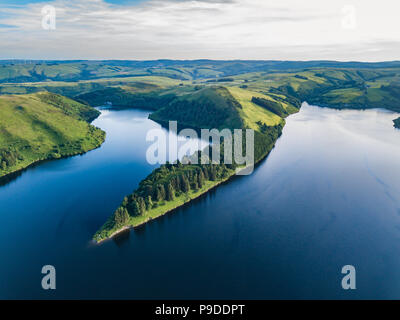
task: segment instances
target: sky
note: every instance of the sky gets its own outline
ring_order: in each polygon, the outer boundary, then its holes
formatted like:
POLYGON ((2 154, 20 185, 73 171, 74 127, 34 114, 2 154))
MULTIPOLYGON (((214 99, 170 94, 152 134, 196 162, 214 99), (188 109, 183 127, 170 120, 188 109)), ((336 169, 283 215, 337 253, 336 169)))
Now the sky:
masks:
POLYGON ((206 59, 309 60, 372 61, 387 61, 400 60, 400 1, 396 0, 181 0, 62 0, 49 1, 29 0, 0 0, 0 59, 91 59, 95 60, 112 59, 141 60, 166 59, 206 59))

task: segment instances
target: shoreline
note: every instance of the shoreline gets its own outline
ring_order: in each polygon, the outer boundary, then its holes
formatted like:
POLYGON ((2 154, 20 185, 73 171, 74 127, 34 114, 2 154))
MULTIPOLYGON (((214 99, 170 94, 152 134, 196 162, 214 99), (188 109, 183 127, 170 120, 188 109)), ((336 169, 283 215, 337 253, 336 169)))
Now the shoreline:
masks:
MULTIPOLYGON (((18 176, 23 172, 28 169, 49 161, 58 160, 79 155, 82 155, 87 152, 80 152, 75 154, 69 155, 61 155, 61 156, 57 158, 53 158, 39 159, 32 162, 28 164, 28 165, 10 172, 2 176, 0 176, 0 184, 2 179, 13 179, 12 177, 13 175, 18 176)), ((93 149, 86 151, 88 152, 95 149, 93 149)))
POLYGON ((44 159, 39 159, 32 162, 26 166, 23 167, 10 172, 2 176, 0 176, 0 186, 6 185, 8 183, 19 177, 23 172, 29 170, 29 169, 50 161, 54 161, 68 158, 73 157, 80 155, 83 155, 89 152, 97 149, 100 148, 105 141, 106 137, 106 134, 103 130, 104 134, 104 138, 99 144, 92 148, 86 151, 81 151, 73 154, 65 155, 60 155, 60 157, 56 158, 51 158, 51 157, 44 159))
POLYGON ((98 241, 94 239, 90 240, 92 242, 99 245, 105 241, 110 240, 122 232, 128 230, 136 228, 145 224, 152 220, 156 219, 165 215, 187 204, 203 195, 207 194, 207 193, 221 184, 226 182, 237 175, 234 173, 222 180, 220 180, 210 186, 204 190, 201 191, 197 193, 192 197, 189 196, 189 199, 180 204, 176 205, 175 207, 171 208, 164 212, 154 217, 147 217, 147 219, 136 224, 134 224, 126 225, 115 231, 112 234, 105 238, 98 241))
MULTIPOLYGON (((221 184, 230 180, 242 170, 246 169, 246 167, 238 168, 229 172, 228 176, 218 181, 212 181, 208 180, 206 188, 195 191, 191 190, 187 193, 171 201, 163 202, 161 206, 154 207, 137 216, 130 216, 127 222, 119 227, 115 225, 111 215, 108 219, 95 233, 92 237, 90 241, 96 244, 100 244, 105 241, 111 239, 122 232, 143 225, 151 220, 158 218, 179 208, 215 188, 221 184)), ((284 117, 282 122, 278 125, 279 129, 275 140, 267 145, 265 149, 265 153, 257 159, 254 159, 253 170, 255 170, 257 166, 261 161, 265 160, 274 148, 277 142, 282 135, 284 126, 287 124, 284 117)), ((149 119, 158 123, 162 126, 167 122, 163 120, 156 119, 149 113, 149 119)), ((298 108, 297 112, 294 112, 288 115, 294 114, 300 111, 298 108)))
POLYGON ((28 164, 28 165, 10 172, 0 177, 0 186, 5 185, 17 178, 25 171, 48 161, 59 160, 80 155, 84 155, 88 152, 98 149, 102 146, 106 139, 107 133, 103 130, 93 125, 92 122, 98 118, 101 114, 101 111, 97 116, 90 118, 86 121, 92 126, 98 129, 103 132, 102 140, 96 145, 92 148, 86 151, 82 151, 75 153, 67 155, 60 155, 60 157, 54 158, 38 159, 28 164))
MULTIPOLYGON (((216 182, 204 190, 200 191, 201 192, 196 193, 194 197, 189 196, 188 200, 169 209, 160 214, 159 214, 154 217, 148 217, 144 220, 136 224, 135 223, 126 225, 115 231, 110 235, 105 238, 99 240, 91 239, 90 242, 96 245, 100 245, 102 243, 111 239, 124 231, 134 229, 143 225, 153 220, 161 217, 176 210, 177 209, 206 194, 215 188, 224 183, 225 183, 239 175, 238 175, 235 170, 227 177, 222 180, 216 182)), ((275 142, 270 150, 262 157, 254 163, 254 171, 259 163, 266 159, 274 148, 276 143, 282 135, 280 134, 278 138, 275 142)), ((242 167, 239 171, 246 169, 246 167, 242 167)))
POLYGON ((32 162, 26 166, 22 168, 16 169, 0 177, 0 187, 4 183, 6 184, 11 181, 18 177, 25 171, 29 169, 40 165, 46 162, 55 160, 59 160, 71 157, 79 156, 83 155, 88 152, 96 149, 100 147, 102 144, 100 144, 100 145, 94 148, 84 152, 79 152, 74 154, 68 155, 62 155, 58 158, 39 159, 32 162))

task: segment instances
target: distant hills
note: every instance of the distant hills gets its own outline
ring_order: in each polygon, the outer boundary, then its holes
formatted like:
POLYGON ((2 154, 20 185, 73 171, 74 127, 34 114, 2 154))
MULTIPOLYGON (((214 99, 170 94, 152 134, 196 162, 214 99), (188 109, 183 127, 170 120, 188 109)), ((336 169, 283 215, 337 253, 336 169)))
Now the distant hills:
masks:
MULTIPOLYGON (((38 61, 2 60, 0 66, 0 176, 17 170, 39 160, 48 159, 85 152, 99 145, 104 137, 87 124, 99 114, 91 107, 107 104, 115 108, 144 108, 154 111, 150 117, 162 124, 174 119, 183 125, 196 128, 253 128, 261 138, 283 123, 283 118, 297 111, 303 101, 326 107, 359 109, 382 108, 400 112, 400 61, 372 63, 323 61, 246 61, 242 60, 226 61, 199 60, 113 61, 38 61)), ((270 141, 258 143, 257 154, 264 155, 269 150, 270 141)), ((399 120, 395 120, 395 126, 399 127, 399 120)))
POLYGON ((364 69, 393 68, 400 67, 400 61, 368 63, 364 62, 310 61, 233 60, 162 60, 140 61, 111 60, 101 61, 91 61, 80 60, 74 61, 22 60, 0 60, 0 83, 13 83, 47 81, 71 81, 121 77, 144 76, 162 76, 174 79, 185 80, 210 79, 237 75, 252 72, 279 72, 285 70, 303 70, 315 68, 360 68, 364 69))

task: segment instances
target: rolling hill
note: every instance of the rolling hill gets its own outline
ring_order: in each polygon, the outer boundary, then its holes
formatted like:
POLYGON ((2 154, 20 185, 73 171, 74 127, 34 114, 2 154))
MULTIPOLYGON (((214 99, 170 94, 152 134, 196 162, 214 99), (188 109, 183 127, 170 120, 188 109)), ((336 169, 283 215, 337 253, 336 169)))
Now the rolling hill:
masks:
POLYGON ((84 153, 101 145, 105 137, 105 133, 101 130, 88 123, 99 115, 98 111, 88 106, 59 95, 45 92, 27 95, 0 95, 0 177, 22 169, 38 161, 59 158, 84 153))
POLYGON ((266 72, 299 71, 312 68, 335 68, 364 69, 369 70, 379 68, 400 68, 400 62, 396 61, 390 62, 371 63, 326 61, 291 61, 235 60, 229 61, 217 60, 169 60, 138 61, 109 60, 105 61, 72 61, 20 60, 0 60, 0 83, 11 83, 57 81, 75 81, 106 78, 149 76, 159 76, 172 79, 183 80, 214 79, 255 72, 266 72))

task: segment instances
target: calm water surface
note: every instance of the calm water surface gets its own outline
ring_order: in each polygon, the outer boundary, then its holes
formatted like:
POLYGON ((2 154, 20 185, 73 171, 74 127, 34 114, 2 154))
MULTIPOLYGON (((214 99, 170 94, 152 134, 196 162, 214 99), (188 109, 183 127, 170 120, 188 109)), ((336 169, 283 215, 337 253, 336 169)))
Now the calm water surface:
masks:
POLYGON ((133 191, 141 180, 154 168, 146 162, 145 153, 149 144, 145 139, 147 130, 160 127, 146 117, 149 113, 135 110, 121 111, 104 111, 94 124, 107 131, 107 139, 102 147, 84 155, 45 163, 27 171, 10 183, 0 188, 0 298, 303 298, 400 298, 400 131, 393 128, 392 120, 399 115, 383 110, 356 111, 323 109, 305 104, 300 113, 289 117, 282 136, 267 160, 262 162, 251 176, 238 177, 184 208, 100 245, 89 243, 93 234, 120 203, 123 196, 133 191), (41 290, 41 267, 47 264, 55 265, 57 272, 57 288, 54 292, 41 290), (357 272, 357 290, 349 292, 341 289, 341 267, 348 264, 355 265, 357 272))

